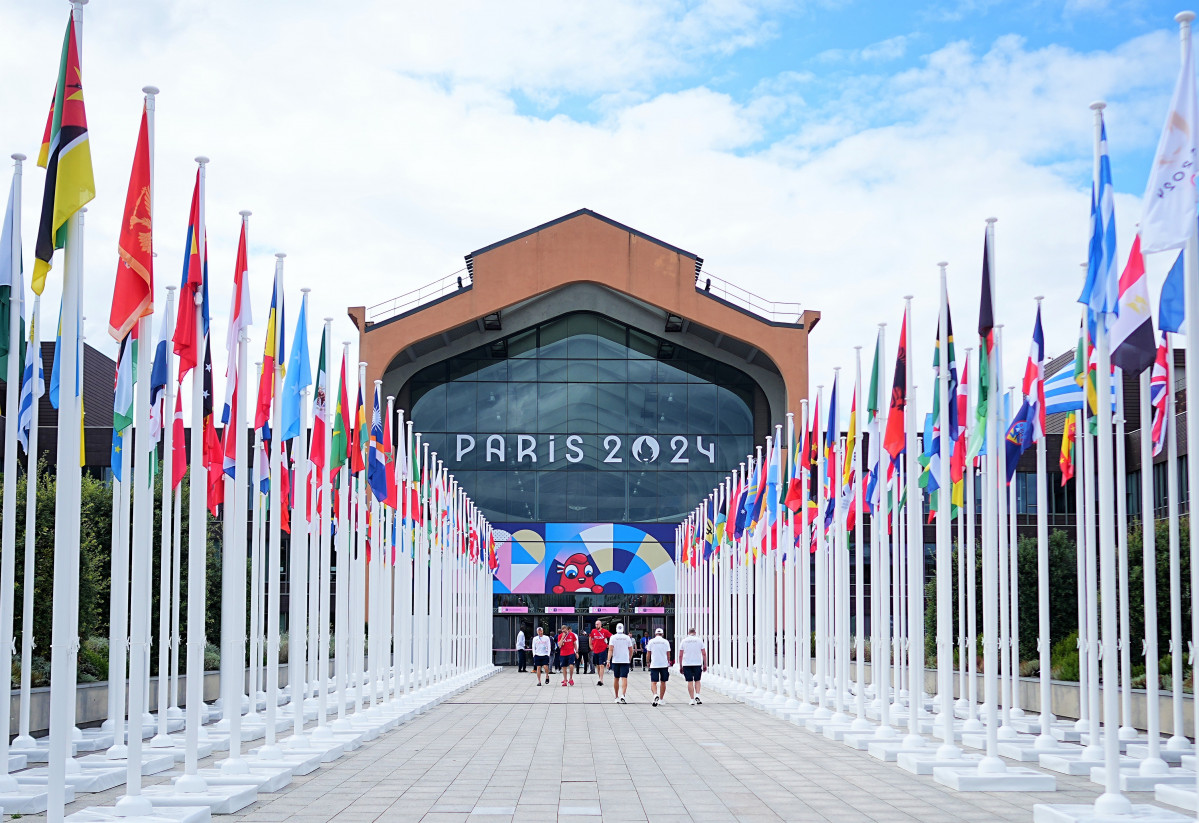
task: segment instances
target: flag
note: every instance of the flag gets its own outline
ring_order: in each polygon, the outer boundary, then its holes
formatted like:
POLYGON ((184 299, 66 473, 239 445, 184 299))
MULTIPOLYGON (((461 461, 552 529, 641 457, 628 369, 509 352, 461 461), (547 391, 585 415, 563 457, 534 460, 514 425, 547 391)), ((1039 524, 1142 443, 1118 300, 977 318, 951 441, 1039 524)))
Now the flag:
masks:
POLYGON ((27 358, 25 363, 18 405, 18 440, 27 455, 29 451, 29 441, 32 424, 33 406, 45 393, 44 374, 40 354, 40 346, 32 345, 34 334, 33 322, 31 323, 27 358))
POLYGON ((864 511, 874 514, 877 510, 878 496, 878 483, 881 467, 881 452, 879 413, 881 408, 878 387, 884 373, 884 367, 882 363, 881 330, 876 338, 876 349, 872 364, 869 392, 867 398, 867 418, 866 435, 868 443, 866 491, 865 496, 864 511))
POLYGON ((35 266, 32 278, 32 287, 35 294, 42 295, 55 250, 66 246, 66 221, 96 196, 82 87, 80 53, 72 15, 67 27, 54 97, 49 115, 38 164, 47 171, 35 253, 35 266))
POLYGON ((1034 440, 1034 411, 1029 401, 1025 398, 1007 430, 1005 438, 1006 448, 1006 460, 1007 482, 1010 483, 1015 474, 1019 458, 1032 444, 1034 440))
POLYGON ((1091 224, 1091 234, 1088 257, 1086 280, 1078 301, 1087 306, 1093 314, 1113 315, 1105 320, 1105 328, 1110 326, 1118 312, 1119 284, 1117 273, 1114 203, 1110 163, 1107 150, 1106 129, 1100 113, 1101 131, 1099 147, 1099 175, 1093 186, 1091 224))
POLYGON ((124 448, 123 439, 124 434, 122 429, 113 428, 112 435, 112 439, 110 457, 110 466, 114 479, 118 482, 124 482, 123 475, 123 452, 124 448))
POLYGON ((349 445, 350 469, 351 474, 356 475, 366 469, 364 450, 367 446, 369 434, 366 421, 364 404, 363 389, 361 384, 358 388, 357 402, 354 427, 351 431, 351 437, 349 445))
MULTIPOLYGON (((1082 410, 1086 399, 1084 388, 1078 383, 1074 372, 1069 369, 1064 369, 1044 380, 1045 410, 1047 415, 1082 410)), ((1115 406, 1115 387, 1113 382, 1111 390, 1111 395, 1113 399, 1113 410, 1115 406)))
POLYGON ((1159 304, 1159 327, 1163 332, 1182 333, 1185 317, 1184 256, 1180 251, 1163 284, 1159 304))
MULTIPOLYGON (((396 457, 393 450, 391 423, 392 414, 388 410, 383 421, 383 432, 380 447, 383 454, 385 465, 389 466, 396 457)), ((395 511, 398 507, 398 485, 397 472, 392 468, 388 468, 386 472, 387 492, 385 498, 382 502, 388 507, 395 511)))
POLYGON ((263 432, 263 439, 271 439, 267 427, 270 417, 275 388, 276 373, 276 361, 282 363, 283 345, 282 335, 283 325, 283 297, 280 280, 280 273, 276 271, 268 317, 254 428, 263 432))
POLYGON ((381 445, 383 435, 380 390, 376 385, 374 394, 369 439, 368 481, 373 495, 378 502, 384 501, 387 496, 387 481, 386 460, 381 445))
POLYGON ((1181 68, 1159 142, 1143 200, 1140 230, 1143 241, 1143 254, 1182 248, 1196 229, 1196 195, 1194 171, 1199 130, 1199 105, 1196 94, 1191 38, 1187 36, 1181 68))
POLYGON ((308 344, 307 321, 307 294, 302 300, 295 333, 293 337, 293 348, 291 360, 291 366, 284 379, 281 398, 281 436, 283 440, 289 440, 301 435, 302 423, 300 412, 300 392, 312 384, 311 361, 308 344))
MULTIPOLYGON (((951 457, 950 474, 952 483, 951 504, 960 510, 965 504, 964 482, 966 475, 967 451, 967 442, 965 422, 968 418, 968 387, 969 353, 967 357, 963 364, 957 395, 952 401, 957 406, 958 419, 963 424, 957 433, 951 457)), ((1044 409, 1043 401, 1040 408, 1044 409)))
POLYGON ((176 393, 176 402, 173 421, 173 436, 172 477, 171 482, 173 490, 177 488, 188 470, 185 436, 185 431, 181 400, 181 393, 176 393))
POLYGON ((15 177, 11 188, 4 222, 0 235, 0 339, 0 373, 7 381, 11 325, 13 321, 13 305, 14 294, 22 306, 18 323, 18 340, 22 351, 18 352, 17 367, 18 373, 23 369, 25 330, 23 312, 24 290, 21 239, 16 229, 17 211, 15 177), (18 263, 15 271, 13 270, 14 244, 18 263))
POLYGON ((313 414, 314 418, 309 453, 309 458, 319 483, 323 476, 327 455, 325 428, 328 417, 327 402, 328 369, 325 335, 321 335, 321 346, 318 358, 314 397, 313 414))
POLYGON ((349 411, 346 380, 346 357, 343 351, 339 388, 334 414, 332 436, 330 447, 330 463, 331 471, 335 472, 341 469, 347 462, 349 450, 348 440, 350 428, 348 415, 349 411))
POLYGON ((1059 460, 1059 466, 1062 476, 1061 486, 1064 486, 1074 475, 1074 450, 1077 428, 1076 417, 1072 412, 1066 419, 1062 439, 1059 460))
POLYGON ((1140 250, 1141 239, 1139 235, 1134 239, 1127 263, 1119 280, 1119 313, 1111 327, 1111 362, 1128 374, 1139 374, 1152 365, 1155 354, 1154 335, 1147 277, 1143 257, 1140 250))
POLYGON ((211 355, 211 338, 206 336, 203 366, 203 462, 207 476, 207 498, 209 511, 216 516, 224 494, 224 449, 215 427, 213 377, 211 355))
POLYGON ((147 113, 144 105, 118 243, 118 262, 109 321, 109 333, 116 340, 124 339, 140 317, 152 315, 154 308, 152 221, 151 196, 151 165, 147 113))
POLYGON ((1151 431, 1154 457, 1159 456, 1164 447, 1167 422, 1167 401, 1170 389, 1171 376, 1170 371, 1168 340, 1164 331, 1161 336, 1161 342, 1156 351, 1156 355, 1150 382, 1150 396, 1152 408, 1152 426, 1151 431))
POLYGON ((243 219, 236 258, 232 301, 227 339, 226 390, 225 401, 221 418, 226 427, 226 472, 233 477, 233 458, 236 447, 236 435, 232 435, 230 424, 235 422, 235 410, 242 377, 240 371, 239 343, 242 332, 252 324, 251 304, 249 294, 246 227, 243 219))
POLYGON ((969 462, 984 451, 987 431, 988 408, 991 382, 991 362, 994 350, 994 333, 993 292, 990 271, 989 234, 984 236, 984 252, 982 270, 978 333, 980 339, 977 378, 975 424, 969 445, 967 456, 969 462))
POLYGON ((907 314, 905 310, 900 334, 891 396, 889 404, 889 415, 883 445, 894 465, 905 448, 904 415, 906 404, 907 381, 906 376, 907 340, 907 314))
POLYGON ((1044 337, 1040 305, 1038 305, 1029 356, 1023 379, 1022 391, 1026 399, 1032 406, 1031 420, 1033 424, 1032 442, 1039 441, 1045 432, 1046 401, 1044 380, 1045 352, 1044 337))
POLYGON ((160 440, 164 423, 165 411, 162 400, 162 394, 165 390, 169 376, 168 356, 167 352, 168 334, 167 329, 169 321, 167 317, 163 317, 161 338, 157 344, 151 366, 150 385, 150 409, 151 441, 155 448, 160 440))
POLYGON ((200 354, 201 339, 208 331, 206 260, 203 252, 205 244, 200 212, 201 192, 201 177, 198 169, 191 204, 177 317, 173 339, 174 351, 179 357, 179 376, 180 380, 197 365, 200 354), (202 329, 197 330, 196 309, 197 294, 201 300, 202 329))
POLYGON ((121 340, 115 377, 114 396, 114 410, 113 427, 115 431, 123 431, 134 423, 134 387, 136 371, 138 342, 135 330, 121 340))

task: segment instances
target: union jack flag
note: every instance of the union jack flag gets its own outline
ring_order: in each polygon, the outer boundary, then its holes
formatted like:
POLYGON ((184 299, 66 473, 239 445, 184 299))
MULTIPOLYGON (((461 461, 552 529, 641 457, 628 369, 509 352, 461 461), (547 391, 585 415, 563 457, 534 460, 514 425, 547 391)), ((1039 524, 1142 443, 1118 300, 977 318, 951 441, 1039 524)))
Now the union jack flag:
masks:
POLYGON ((1169 351, 1164 331, 1161 336, 1161 342, 1157 350, 1150 381, 1150 397, 1153 410, 1151 432, 1154 456, 1159 456, 1164 446, 1165 438, 1167 401, 1170 381, 1168 362, 1169 351))

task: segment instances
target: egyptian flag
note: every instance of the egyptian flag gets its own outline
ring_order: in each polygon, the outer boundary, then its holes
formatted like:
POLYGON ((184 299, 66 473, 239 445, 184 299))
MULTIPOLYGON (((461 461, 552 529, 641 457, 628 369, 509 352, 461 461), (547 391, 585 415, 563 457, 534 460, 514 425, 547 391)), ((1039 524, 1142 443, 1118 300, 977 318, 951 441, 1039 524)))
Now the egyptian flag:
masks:
POLYGON ((82 88, 80 50, 72 15, 67 27, 54 97, 47 123, 37 164, 47 170, 43 200, 35 252, 36 259, 32 279, 32 288, 36 295, 43 294, 54 251, 64 247, 67 239, 66 222, 95 197, 95 187, 82 88))
POLYGON ((1110 330, 1111 340, 1111 363, 1129 374, 1139 374, 1154 364, 1156 351, 1151 308, 1149 298, 1148 280, 1141 251, 1141 240, 1138 234, 1133 243, 1127 263, 1119 279, 1118 314, 1110 330))
POLYGON ((904 412, 906 405, 906 392, 907 388, 906 371, 907 347, 907 315, 906 310, 902 324, 896 359, 892 393, 889 406, 889 414, 883 444, 884 448, 891 457, 892 467, 905 449, 904 412))
POLYGON ((153 261, 150 161, 147 114, 144 106, 118 244, 118 263, 109 322, 109 333, 116 340, 123 340, 139 319, 153 314, 153 261))

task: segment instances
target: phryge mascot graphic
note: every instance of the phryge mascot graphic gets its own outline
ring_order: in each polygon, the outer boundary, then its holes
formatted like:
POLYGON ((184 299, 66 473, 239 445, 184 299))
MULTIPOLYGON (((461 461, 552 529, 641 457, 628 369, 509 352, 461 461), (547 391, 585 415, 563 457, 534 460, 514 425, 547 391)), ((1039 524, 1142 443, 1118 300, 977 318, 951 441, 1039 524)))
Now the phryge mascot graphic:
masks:
POLYGON ((560 577, 558 584, 554 585, 552 589, 554 593, 602 593, 603 585, 595 583, 595 568, 589 556, 583 553, 575 553, 559 564, 556 570, 560 577))

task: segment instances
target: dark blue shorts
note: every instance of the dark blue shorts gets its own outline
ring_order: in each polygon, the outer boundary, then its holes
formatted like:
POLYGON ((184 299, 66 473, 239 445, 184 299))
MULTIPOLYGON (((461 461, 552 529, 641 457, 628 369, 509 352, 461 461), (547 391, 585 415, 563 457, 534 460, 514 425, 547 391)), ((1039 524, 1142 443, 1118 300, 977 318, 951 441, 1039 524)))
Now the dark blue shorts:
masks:
POLYGON ((629 674, 631 664, 627 663, 611 663, 611 673, 614 679, 618 679, 627 678, 629 674))
POLYGON ((608 650, 606 649, 600 652, 592 652, 592 662, 594 666, 607 665, 608 657, 608 650))
POLYGON ((563 667, 572 666, 576 665, 577 656, 573 654, 568 655, 560 655, 560 666, 563 667))
POLYGON ((694 665, 690 666, 682 666, 682 673, 686 682, 696 682, 700 681, 702 673, 702 665, 694 665))
POLYGON ((668 682, 670 672, 669 667, 655 667, 649 669, 651 682, 668 682))
POLYGON ((543 656, 533 655, 533 664, 534 668, 545 667, 549 666, 550 659, 548 655, 543 656))

